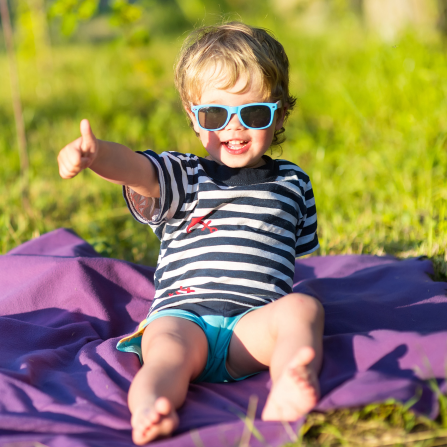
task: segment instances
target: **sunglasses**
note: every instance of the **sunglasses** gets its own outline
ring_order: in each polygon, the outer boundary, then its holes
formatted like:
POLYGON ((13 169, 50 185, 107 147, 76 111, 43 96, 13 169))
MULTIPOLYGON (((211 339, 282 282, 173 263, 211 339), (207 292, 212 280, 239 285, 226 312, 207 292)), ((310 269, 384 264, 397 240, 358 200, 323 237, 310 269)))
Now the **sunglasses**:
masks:
POLYGON ((199 125, 203 130, 212 131, 222 130, 229 122, 233 114, 237 114, 239 120, 242 125, 249 129, 263 129, 267 128, 272 124, 275 111, 282 107, 281 99, 275 103, 254 103, 231 107, 222 105, 214 104, 191 106, 191 110, 194 114, 199 125))

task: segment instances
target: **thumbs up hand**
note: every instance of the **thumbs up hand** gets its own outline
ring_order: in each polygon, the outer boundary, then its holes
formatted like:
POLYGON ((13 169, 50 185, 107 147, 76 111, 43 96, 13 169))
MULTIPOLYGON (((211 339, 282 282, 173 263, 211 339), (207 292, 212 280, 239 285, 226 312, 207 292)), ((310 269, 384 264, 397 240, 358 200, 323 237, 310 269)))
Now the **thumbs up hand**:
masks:
POLYGON ((92 131, 88 120, 84 119, 80 124, 81 137, 71 142, 61 150, 58 156, 59 172, 61 177, 65 179, 73 178, 83 170, 89 168, 102 178, 114 184, 129 186, 135 192, 146 197, 160 197, 160 190, 157 171, 155 167, 147 157, 121 144, 97 139, 92 131))
POLYGON ((81 137, 70 143, 61 150, 58 156, 59 171, 61 178, 68 179, 73 177, 83 170, 91 166, 95 159, 98 153, 98 141, 92 131, 88 119, 81 120, 80 127, 81 137))

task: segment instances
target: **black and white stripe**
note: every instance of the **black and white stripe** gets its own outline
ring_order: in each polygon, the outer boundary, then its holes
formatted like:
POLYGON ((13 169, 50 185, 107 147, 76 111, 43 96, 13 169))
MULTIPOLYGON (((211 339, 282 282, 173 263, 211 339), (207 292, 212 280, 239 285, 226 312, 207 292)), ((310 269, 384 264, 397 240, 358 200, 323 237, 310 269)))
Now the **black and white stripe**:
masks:
POLYGON ((124 186, 124 196, 131 212, 138 221, 150 225, 162 242, 155 277, 156 294, 150 312, 173 308, 187 309, 200 315, 212 313, 231 316, 250 308, 271 302, 292 291, 295 257, 310 253, 318 248, 316 207, 310 180, 303 170, 291 162, 264 157, 266 164, 259 168, 235 169, 189 154, 166 152, 159 155, 150 150, 144 153, 157 169, 160 186, 160 199, 142 197, 129 188, 124 186))

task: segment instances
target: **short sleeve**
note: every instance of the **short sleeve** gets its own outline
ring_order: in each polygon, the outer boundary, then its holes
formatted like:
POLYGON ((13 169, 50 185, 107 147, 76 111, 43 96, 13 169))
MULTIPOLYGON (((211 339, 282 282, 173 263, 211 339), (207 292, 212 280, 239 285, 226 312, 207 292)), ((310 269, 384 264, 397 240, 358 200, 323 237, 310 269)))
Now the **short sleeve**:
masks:
POLYGON ((319 243, 317 233, 317 215, 314 195, 310 180, 308 180, 304 187, 304 199, 306 212, 299 224, 297 228, 296 239, 296 257, 302 256, 313 252, 319 247, 319 243))
POLYGON ((155 168, 158 176, 160 191, 160 198, 147 197, 140 195, 127 186, 123 186, 123 194, 130 211, 135 219, 140 222, 149 225, 155 230, 162 224, 171 219, 179 212, 184 202, 188 179, 187 177, 184 158, 173 152, 166 152, 158 154, 150 150, 140 153, 148 158, 155 168))

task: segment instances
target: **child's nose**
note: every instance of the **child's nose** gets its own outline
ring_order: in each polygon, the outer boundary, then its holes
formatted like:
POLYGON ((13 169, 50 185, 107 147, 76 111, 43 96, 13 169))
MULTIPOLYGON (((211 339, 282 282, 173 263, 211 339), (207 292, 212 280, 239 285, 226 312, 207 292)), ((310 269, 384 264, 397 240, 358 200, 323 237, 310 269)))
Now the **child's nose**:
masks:
POLYGON ((232 114, 228 123, 225 127, 225 130, 240 130, 245 129, 245 127, 240 121, 237 114, 232 114))

